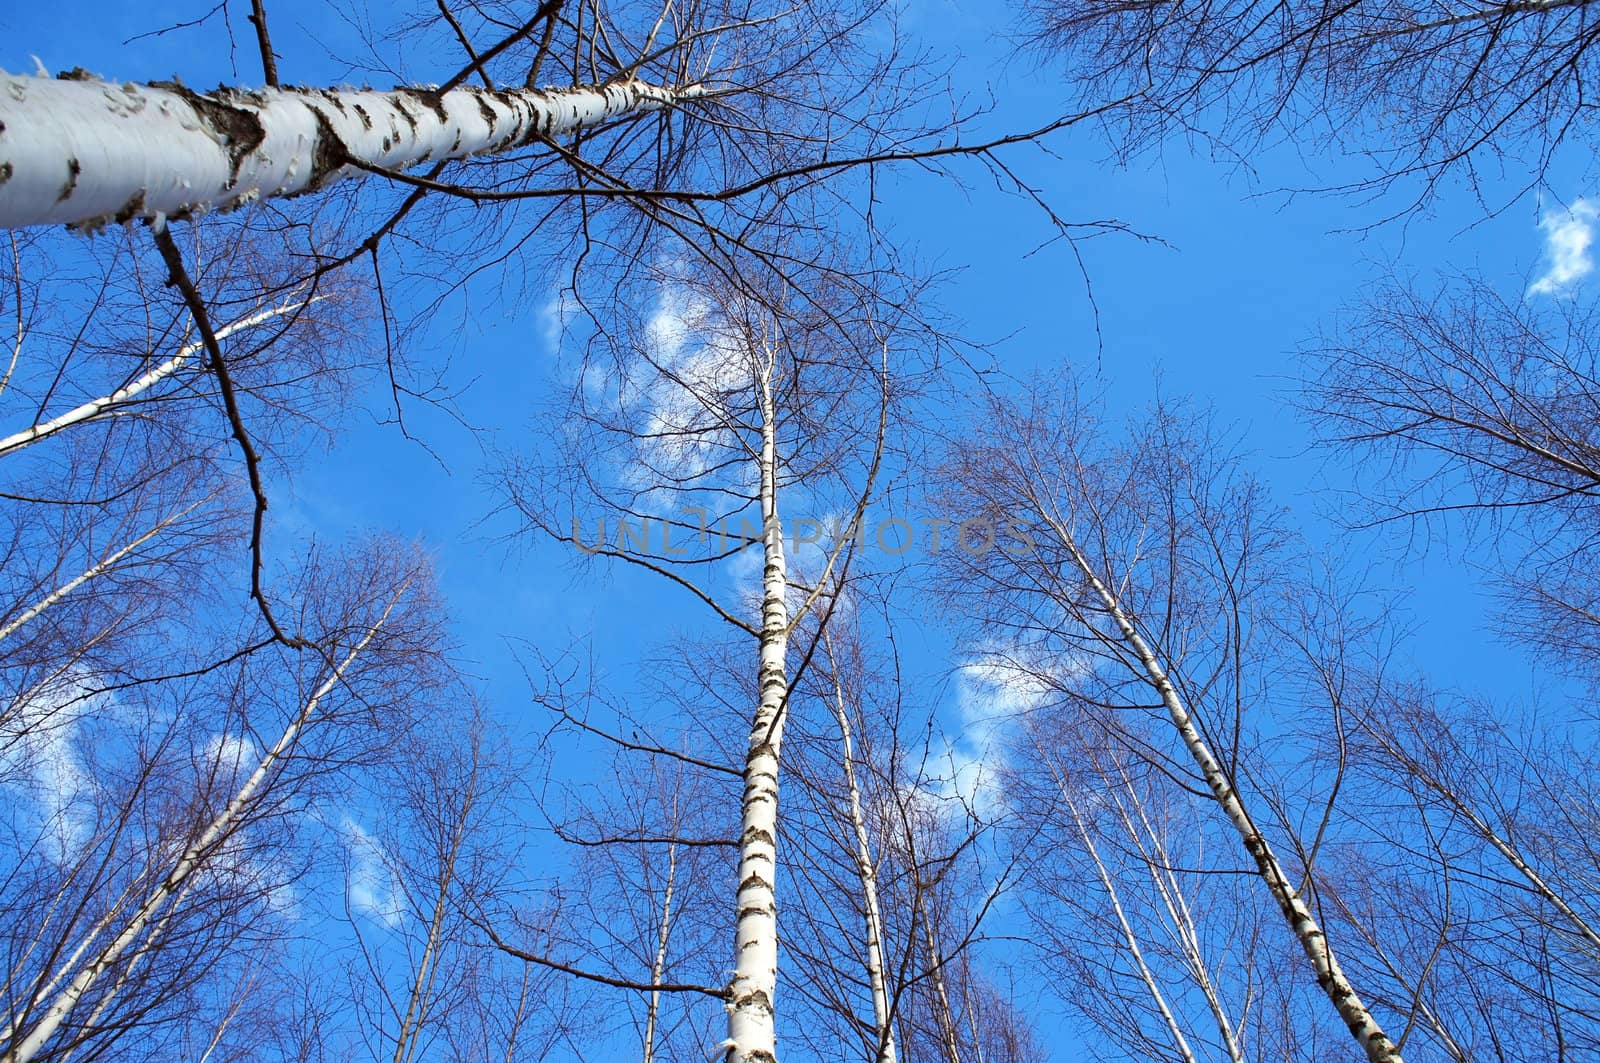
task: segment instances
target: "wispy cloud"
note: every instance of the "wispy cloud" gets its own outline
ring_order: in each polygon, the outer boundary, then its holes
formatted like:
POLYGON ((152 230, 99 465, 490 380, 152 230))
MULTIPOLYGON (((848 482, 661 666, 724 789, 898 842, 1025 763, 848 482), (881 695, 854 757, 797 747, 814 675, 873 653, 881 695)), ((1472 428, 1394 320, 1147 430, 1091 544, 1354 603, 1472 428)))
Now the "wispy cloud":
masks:
POLYGON ((53 856, 63 863, 73 858, 90 842, 95 829, 96 788, 79 750, 83 722, 97 711, 109 715, 113 710, 111 700, 102 694, 84 698, 86 684, 76 676, 34 690, 25 695, 0 722, 0 788, 11 790, 10 800, 19 800, 44 825, 54 844, 53 856))
POLYGON ((349 906, 352 911, 394 929, 402 923, 403 911, 400 885, 389 865, 378 839, 354 820, 346 817, 341 826, 349 858, 346 888, 349 906))
POLYGON ((577 309, 575 302, 569 296, 566 289, 560 289, 549 296, 536 310, 536 326, 545 354, 556 355, 561 352, 562 341, 567 327, 577 309))
POLYGON ((1016 720, 1046 704, 1066 680, 1071 669, 1046 654, 1025 646, 978 649, 960 669, 956 686, 957 734, 945 733, 943 758, 948 775, 935 787, 938 798, 954 800, 981 813, 991 812, 1005 800, 1000 784, 1016 720))
POLYGON ((1600 217, 1600 209, 1585 199, 1579 197, 1566 212, 1548 215, 1538 225, 1545 235, 1546 245, 1545 251, 1546 271, 1529 286, 1528 295, 1552 295, 1561 293, 1592 272, 1596 266, 1590 252, 1595 240, 1595 223, 1600 217))

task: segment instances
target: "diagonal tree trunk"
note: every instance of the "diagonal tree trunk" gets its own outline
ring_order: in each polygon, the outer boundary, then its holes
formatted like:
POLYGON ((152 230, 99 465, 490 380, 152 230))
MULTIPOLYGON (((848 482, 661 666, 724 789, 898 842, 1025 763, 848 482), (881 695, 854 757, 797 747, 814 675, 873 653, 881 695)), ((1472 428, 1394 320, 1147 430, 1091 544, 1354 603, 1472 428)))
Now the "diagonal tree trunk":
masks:
POLYGON ((1113 756, 1113 763, 1122 782, 1121 793, 1103 770, 1101 777, 1107 784, 1107 794, 1151 879, 1167 913, 1180 950, 1217 1026, 1219 1037, 1232 1063, 1244 1063, 1245 1058, 1235 1030, 1204 958, 1194 916, 1177 877, 1176 868, 1180 866, 1169 854, 1160 834, 1147 816, 1145 806, 1123 764, 1113 756), (1129 804, 1140 821, 1135 826, 1129 804))
MULTIPOLYGON (((120 388, 106 395, 83 403, 57 416, 0 438, 0 457, 11 454, 71 426, 107 416, 180 369, 195 355, 204 349, 203 341, 195 340, 184 345, 172 357, 120 388)), ((306 300, 282 304, 236 320, 216 330, 215 337, 219 341, 239 332, 294 312, 326 298, 326 296, 316 296, 306 300)))
POLYGON ((77 576, 56 588, 40 600, 0 628, 0 642, 71 594, 75 589, 113 569, 117 563, 160 534, 179 520, 210 500, 208 497, 162 519, 144 533, 105 557, 77 576))
POLYGON ((398 171, 426 163, 504 152, 619 118, 665 108, 701 94, 698 85, 676 89, 634 81, 548 90, 456 88, 448 90, 219 89, 202 95, 177 84, 116 84, 87 76, 55 79, 0 74, 0 228, 63 223, 91 228, 138 218, 175 218, 237 207, 261 199, 312 192, 365 170, 398 171))
POLYGON ((162 880, 130 914, 121 931, 103 946, 43 1008, 43 1014, 25 1034, 19 1028, 8 1028, 2 1036, 10 1043, 0 1057, 0 1063, 28 1063, 42 1052, 82 998, 138 943, 152 924, 159 930, 163 923, 162 909, 170 911, 220 845, 238 827, 258 795, 269 782, 279 762, 290 752, 307 726, 313 723, 320 702, 342 682, 346 672, 368 645, 398 603, 402 590, 288 723, 283 733, 228 802, 175 862, 162 880))
POLYGON ((1296 939, 1313 965, 1318 983, 1372 1063, 1402 1063, 1399 1047, 1389 1038, 1344 973, 1320 925, 1296 889, 1276 854, 1254 823, 1239 794, 1192 717, 1151 646, 1144 640, 1115 592, 1108 587, 1079 548, 1071 530, 1046 517, 1090 590, 1110 617, 1119 635, 1134 655, 1214 797, 1238 833, 1296 939))
POLYGON ((1040 760, 1048 767, 1058 795, 1069 813, 1075 830, 1091 861, 1116 921, 1131 960, 1153 1003, 1172 1037, 1175 1048, 1184 1063, 1196 1063, 1196 1057, 1154 974, 1148 965, 1137 934, 1124 908, 1112 875, 1103 861, 1073 795, 1074 784, 1064 776, 1059 765, 1037 734, 1029 734, 1040 760))

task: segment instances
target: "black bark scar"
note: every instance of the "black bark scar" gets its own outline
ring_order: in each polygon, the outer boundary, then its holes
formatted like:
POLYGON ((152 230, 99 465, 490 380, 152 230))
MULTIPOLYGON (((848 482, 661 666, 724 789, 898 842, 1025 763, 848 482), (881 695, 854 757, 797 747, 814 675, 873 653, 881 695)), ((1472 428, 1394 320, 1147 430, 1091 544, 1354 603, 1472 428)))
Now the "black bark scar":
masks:
POLYGON ((442 124, 448 122, 448 112, 443 103, 443 95, 440 91, 410 87, 397 87, 396 92, 409 96, 421 102, 436 114, 442 124))
POLYGON ((151 87, 165 90, 184 99, 213 131, 223 136, 230 159, 230 176, 227 188, 231 188, 237 181, 239 171, 244 159, 261 145, 265 138, 265 129, 258 114, 251 110, 234 106, 217 96, 197 93, 174 81, 170 82, 152 82, 151 87))
POLYGON ((82 167, 80 161, 75 157, 70 157, 68 161, 68 176, 58 197, 58 203, 67 201, 75 190, 82 167))
POLYGON ((312 107, 318 126, 318 134, 313 148, 312 175, 305 192, 316 191, 334 174, 350 161, 351 155, 348 148, 336 132, 326 115, 318 108, 312 107))

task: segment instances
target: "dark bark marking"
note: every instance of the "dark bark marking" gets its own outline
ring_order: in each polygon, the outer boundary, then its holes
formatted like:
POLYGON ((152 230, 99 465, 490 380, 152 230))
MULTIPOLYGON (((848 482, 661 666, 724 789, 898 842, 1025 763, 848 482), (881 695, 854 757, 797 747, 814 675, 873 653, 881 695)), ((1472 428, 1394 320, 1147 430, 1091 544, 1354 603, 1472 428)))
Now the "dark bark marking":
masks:
MULTIPOLYGON (((416 99, 435 113, 441 123, 448 123, 448 112, 443 103, 443 93, 435 90, 404 86, 396 88, 396 92, 416 99)), ((401 112, 411 124, 414 132, 417 124, 415 118, 408 113, 404 108, 400 107, 401 112)))
POLYGON ((75 156, 68 159, 68 177, 58 197, 58 203, 67 201, 75 190, 82 167, 80 162, 75 156))
POLYGON ((497 114, 482 94, 475 94, 475 98, 481 115, 491 130, 495 127, 497 114))
POLYGON ((168 82, 151 82, 150 87, 164 90, 178 96, 190 105, 213 132, 221 134, 225 140, 230 162, 229 188, 237 181, 238 173, 244 159, 261 145, 265 138, 265 129, 258 114, 249 109, 235 106, 214 94, 198 94, 175 80, 168 82))
POLYGON ((324 113, 316 107, 311 107, 317 119, 318 133, 313 149, 312 174, 305 191, 312 192, 320 188, 332 174, 344 167, 350 160, 350 152, 324 113))
POLYGON ((141 190, 132 195, 126 204, 111 217, 116 224, 123 224, 136 217, 142 216, 145 212, 145 192, 141 190))

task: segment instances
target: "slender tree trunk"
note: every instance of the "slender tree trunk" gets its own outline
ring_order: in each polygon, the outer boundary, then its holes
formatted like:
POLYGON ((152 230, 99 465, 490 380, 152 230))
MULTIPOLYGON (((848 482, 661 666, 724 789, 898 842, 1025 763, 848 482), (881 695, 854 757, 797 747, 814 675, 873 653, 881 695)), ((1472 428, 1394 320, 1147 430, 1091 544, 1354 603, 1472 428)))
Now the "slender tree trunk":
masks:
POLYGON ((1173 924, 1179 945, 1217 1026, 1219 1035, 1232 1063, 1244 1063, 1244 1057, 1233 1026, 1210 974, 1202 953, 1193 915, 1173 870, 1175 865, 1145 812, 1122 765, 1118 763, 1117 769, 1128 797, 1138 815, 1139 827, 1135 825, 1121 796, 1108 786, 1108 791, 1173 924), (1144 837, 1149 839, 1150 849, 1146 848, 1144 837))
POLYGON ((478 780, 475 755, 473 773, 469 778, 450 843, 439 870, 439 883, 424 949, 408 997, 407 1009, 399 1029, 393 1063, 409 1063, 417 1049, 417 1034, 427 1016, 432 998, 432 987, 436 978, 438 953, 443 944, 445 918, 451 907, 450 891, 455 879, 456 864, 467 833, 469 820, 477 795, 478 780))
MULTIPOLYGON (((102 397, 88 401, 49 420, 0 438, 0 457, 22 449, 70 426, 99 418, 128 402, 183 367, 191 357, 203 349, 203 341, 194 341, 181 347, 175 355, 128 384, 102 397)), ((281 305, 234 321, 216 330, 215 337, 219 340, 295 311, 327 297, 318 296, 308 300, 281 305)))
POLYGON ((1214 797, 1237 831, 1289 926, 1312 964, 1318 983, 1372 1063, 1402 1063, 1400 1051, 1362 1001, 1340 965, 1322 929, 1292 883, 1275 853, 1253 822, 1240 797, 1193 720, 1155 654, 1137 630, 1115 594, 1102 581, 1080 551, 1069 530, 1057 524, 1053 528, 1141 666, 1149 683, 1160 697, 1180 737, 1214 797))
POLYGON ((143 534, 107 556, 71 580, 51 592, 0 629, 0 642, 56 604, 77 588, 103 574, 145 543, 158 535, 172 524, 204 503, 203 499, 168 517, 164 518, 143 534))
POLYGON ((193 875, 204 867, 215 849, 239 823, 247 809, 312 718, 321 702, 341 681, 344 674, 375 635, 400 600, 396 597, 290 722, 277 742, 263 757, 250 776, 194 842, 188 846, 164 878, 131 915, 121 932, 101 949, 47 1005, 41 1018, 22 1038, 13 1040, 18 1030, 6 1030, 8 1046, 0 1060, 4 1063, 28 1063, 40 1053, 84 996, 129 950, 166 905, 186 889, 193 875))
POLYGON ((1077 833, 1094 866, 1139 976, 1170 1033, 1177 1051, 1186 1063, 1196 1063, 1196 1058, 1153 973, 1146 962, 1139 940, 1124 910, 1112 876, 1100 857, 1091 833, 1083 820, 1068 783, 1059 770, 1054 758, 1039 748, 1041 755, 1050 768, 1057 792, 1066 806, 1077 833))
POLYGON ((177 218, 315 190, 369 168, 398 171, 425 163, 509 151, 617 118, 672 106, 699 93, 698 87, 673 89, 632 81, 551 90, 458 88, 450 90, 221 89, 200 95, 179 85, 114 84, 91 77, 55 79, 0 74, 0 228, 65 222, 90 228, 137 218, 177 218))
POLYGON ((777 1063, 774 1001, 778 955, 777 912, 775 892, 779 754, 788 692, 786 666, 789 620, 786 597, 787 570, 777 498, 776 410, 773 395, 773 358, 769 357, 761 385, 762 439, 760 458, 760 499, 763 522, 764 563, 758 677, 759 700, 749 738, 745 767, 738 869, 735 966, 728 992, 729 1034, 724 1046, 726 1063, 777 1063))
POLYGON ((1488 842, 1523 878, 1533 890, 1566 918, 1574 929, 1592 946, 1600 950, 1600 933, 1550 885, 1538 871, 1524 859, 1518 849, 1496 829, 1446 781, 1437 777, 1390 736, 1369 725, 1365 728, 1387 752, 1401 763, 1410 774, 1445 802, 1468 822, 1483 840, 1488 842))
POLYGON ((242 1011, 254 987, 255 978, 251 977, 246 979, 236 986, 233 1002, 228 1010, 219 1021, 203 1052, 195 1063, 208 1063, 220 1045, 228 1029, 242 1011))
POLYGON ((949 995, 944 958, 938 944, 936 928, 919 884, 914 885, 917 911, 920 917, 928 965, 928 975, 933 985, 936 999, 936 1013, 945 1063, 962 1063, 962 1056, 953 1008, 949 995))
MULTIPOLYGON (((660 985, 663 980, 669 942, 677 860, 677 843, 669 843, 667 855, 667 874, 661 911, 657 948, 651 970, 651 985, 660 985)), ((661 995, 658 990, 650 992, 643 1050, 643 1063, 653 1063, 657 1022, 661 995)))
POLYGON ((874 861, 854 767, 852 735, 848 712, 831 638, 824 629, 823 638, 833 677, 834 709, 841 735, 841 759, 855 844, 854 859, 862 891, 867 950, 866 971, 872 1000, 877 1043, 876 1063, 896 1063, 897 1055, 893 1033, 893 1016, 890 1010, 882 945, 882 921, 874 861))
MULTIPOLYGON (((148 957, 158 944, 176 911, 180 908, 188 893, 187 888, 180 892, 153 925, 128 962, 118 974, 110 990, 103 995, 82 1025, 85 1030, 93 1030, 114 1002, 118 993, 131 979, 143 960, 148 957)), ((71 1063, 83 1046, 81 1042, 69 1049, 60 1057, 59 1063, 71 1063)))

